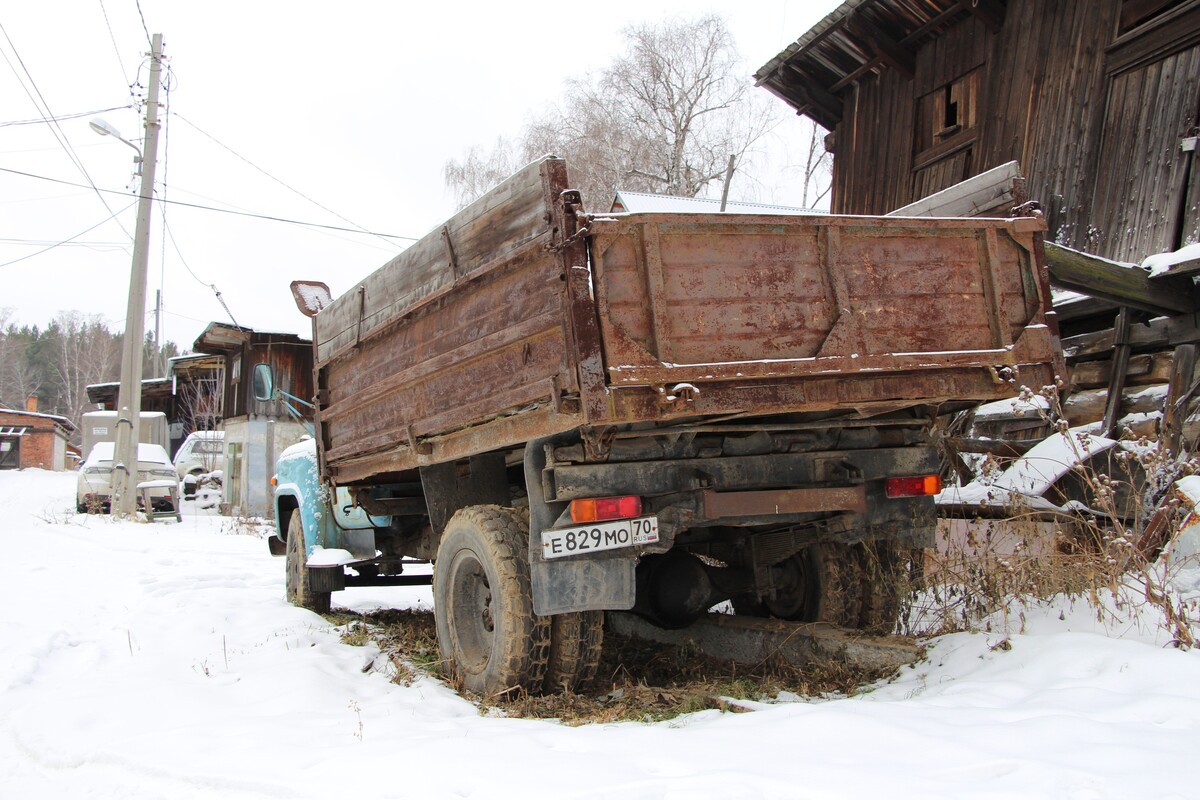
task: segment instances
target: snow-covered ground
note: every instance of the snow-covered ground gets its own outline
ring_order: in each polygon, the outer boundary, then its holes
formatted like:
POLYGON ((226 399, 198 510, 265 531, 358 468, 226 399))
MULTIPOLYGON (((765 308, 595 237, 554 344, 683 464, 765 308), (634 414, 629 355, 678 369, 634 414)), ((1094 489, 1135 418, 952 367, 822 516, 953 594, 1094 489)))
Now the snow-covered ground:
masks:
MULTIPOLYGON (((433 679, 397 686, 376 665, 376 649, 345 645, 325 619, 283 602, 283 564, 269 555, 264 541, 211 511, 193 512, 180 523, 124 523, 73 514, 74 473, 0 472, 0 551, 4 556, 0 600, 0 798, 623 798, 1155 798, 1200 797, 1200 776, 1193 760, 1200 737, 1200 654, 1163 647, 1146 624, 1105 633, 1087 607, 1055 607, 1027 615, 1024 633, 992 634, 956 634, 933 641, 928 659, 862 696, 767 703, 746 715, 706 711, 658 724, 628 723, 567 727, 552 722, 489 717, 433 679)), ((427 588, 334 595, 334 605, 429 604, 427 588)))

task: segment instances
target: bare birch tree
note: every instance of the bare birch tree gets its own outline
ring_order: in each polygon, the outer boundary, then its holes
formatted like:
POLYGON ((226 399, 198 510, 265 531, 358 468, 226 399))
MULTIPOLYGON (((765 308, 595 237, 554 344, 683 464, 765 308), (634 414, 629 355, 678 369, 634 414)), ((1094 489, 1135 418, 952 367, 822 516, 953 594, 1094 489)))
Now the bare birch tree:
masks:
POLYGON ((120 338, 109 331, 100 315, 86 315, 76 311, 58 313, 47 329, 47 335, 53 344, 54 351, 49 363, 59 394, 56 405, 60 412, 78 425, 85 410, 92 410, 93 405, 88 399, 86 390, 88 385, 110 381, 119 376, 120 338))
POLYGON ((25 408, 26 399, 41 389, 42 381, 36 369, 30 364, 29 351, 31 343, 36 340, 36 330, 20 330, 10 322, 13 312, 13 308, 1 308, 0 313, 0 407, 20 410, 25 408))
POLYGON ((771 126, 767 101, 750 94, 753 86, 739 75, 740 64, 734 43, 721 16, 709 15, 692 20, 670 20, 658 25, 644 24, 625 28, 626 51, 596 76, 569 80, 565 100, 530 123, 505 162, 500 145, 487 157, 472 150, 464 160, 448 162, 444 175, 461 208, 496 182, 492 168, 501 165, 513 168, 549 152, 568 157, 572 183, 583 192, 585 205, 596 210, 608 205, 616 188, 693 197, 723 176, 730 156, 740 157, 771 126))

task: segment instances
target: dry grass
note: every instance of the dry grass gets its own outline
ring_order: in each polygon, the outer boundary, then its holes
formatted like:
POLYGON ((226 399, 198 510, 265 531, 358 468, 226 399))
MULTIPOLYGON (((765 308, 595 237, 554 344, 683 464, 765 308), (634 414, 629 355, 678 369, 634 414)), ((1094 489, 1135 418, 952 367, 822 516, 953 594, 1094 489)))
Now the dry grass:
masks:
MULTIPOLYGON (((901 625, 902 632, 923 636, 997 625, 1013 630, 1013 619, 1023 623, 1022 609, 1059 597, 1086 601, 1100 619, 1122 624, 1134 623, 1164 629, 1177 647, 1194 647, 1200 627, 1200 604, 1171 588, 1177 571, 1191 565, 1158 558, 1178 538, 1186 511, 1171 490, 1176 478, 1200 472, 1200 462, 1188 452, 1173 458, 1154 442, 1123 431, 1124 444, 1102 457, 1088 457, 1083 436, 1066 428, 1056 386, 1046 386, 1038 393, 1049 401, 1048 421, 1073 446, 1080 464, 1054 485, 1061 495, 1047 498, 1079 511, 1056 513, 1036 531, 1038 520, 1048 517, 1018 506, 1007 509, 1006 519, 977 522, 973 534, 944 543, 927 564, 928 580, 908 588, 909 603, 901 625)), ((1028 400, 1035 393, 1025 388, 1021 397, 1028 400)))
MULTIPOLYGON (((709 708, 735 714, 752 710, 757 703, 778 701, 780 697, 816 698, 832 694, 851 695, 887 675, 882 671, 873 671, 837 662, 812 663, 802 668, 783 664, 765 664, 750 668, 713 659, 690 649, 652 643, 607 632, 597 679, 582 692, 539 696, 523 694, 508 699, 476 698, 482 712, 517 718, 556 719, 570 725, 624 721, 658 721, 709 708)), ((363 615, 338 611, 325 617, 343 629, 342 640, 357 646, 374 640, 396 668, 398 683, 409 684, 419 673, 438 678, 463 693, 453 680, 448 680, 440 661, 432 610, 386 610, 363 615)))

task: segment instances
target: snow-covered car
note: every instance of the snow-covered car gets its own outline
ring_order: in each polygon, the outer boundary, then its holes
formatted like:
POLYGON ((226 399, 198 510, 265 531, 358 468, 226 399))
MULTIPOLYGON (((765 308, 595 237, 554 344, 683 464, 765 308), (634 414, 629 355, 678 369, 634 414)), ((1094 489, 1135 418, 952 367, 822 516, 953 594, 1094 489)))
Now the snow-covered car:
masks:
POLYGON ((183 495, 189 498, 195 496, 201 477, 213 473, 221 469, 224 452, 224 431, 195 431, 187 436, 176 453, 174 463, 178 478, 183 484, 183 495))
MULTIPOLYGON (((77 481, 77 511, 81 513, 97 513, 109 510, 112 491, 112 476, 115 444, 111 442, 97 442, 79 469, 77 481)), ((137 473, 134 484, 150 481, 178 481, 177 473, 167 452, 161 445, 139 443, 137 473)), ((151 489, 151 502, 154 510, 169 510, 173 508, 169 488, 151 489)))

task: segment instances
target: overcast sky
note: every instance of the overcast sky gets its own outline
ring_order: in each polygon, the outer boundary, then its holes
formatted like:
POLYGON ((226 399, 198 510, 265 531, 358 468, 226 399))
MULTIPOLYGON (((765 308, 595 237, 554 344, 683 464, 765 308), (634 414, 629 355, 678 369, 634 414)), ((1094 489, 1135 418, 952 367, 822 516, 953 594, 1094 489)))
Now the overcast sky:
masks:
MULTIPOLYGON (((102 315, 116 331, 124 326, 135 218, 133 149, 89 129, 88 120, 99 115, 131 140, 141 141, 141 117, 131 108, 130 83, 148 84, 149 34, 162 33, 170 71, 169 112, 159 144, 156 197, 177 203, 154 206, 150 249, 146 331, 154 331, 154 292, 163 290, 163 337, 187 350, 209 321, 231 322, 211 287, 216 286, 238 325, 308 335, 309 323, 296 310, 287 287, 292 279, 324 280, 337 296, 400 251, 407 242, 191 207, 182 203, 418 239, 455 210, 441 174, 445 161, 519 132, 528 118, 561 96, 564 79, 604 67, 621 49, 620 29, 628 24, 713 11, 726 16, 749 75, 838 4, 833 0, 708 4, 694 0, 613 0, 596 4, 526 2, 417 4, 386 2, 321 3, 212 0, 203 3, 144 0, 134 0, 48 0, 7 4, 0 23, 0 264, 0 309, 11 309, 10 321, 45 326, 60 310, 102 315), (40 120, 45 107, 56 117, 79 116, 51 126, 40 120)), ((798 204, 798 181, 778 154, 777 163, 756 182, 734 180, 731 197, 798 204)), ((799 126, 789 120, 777 129, 777 139, 799 136, 799 126)))

